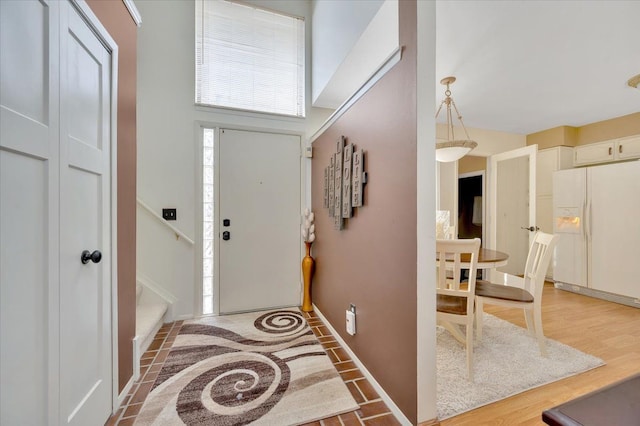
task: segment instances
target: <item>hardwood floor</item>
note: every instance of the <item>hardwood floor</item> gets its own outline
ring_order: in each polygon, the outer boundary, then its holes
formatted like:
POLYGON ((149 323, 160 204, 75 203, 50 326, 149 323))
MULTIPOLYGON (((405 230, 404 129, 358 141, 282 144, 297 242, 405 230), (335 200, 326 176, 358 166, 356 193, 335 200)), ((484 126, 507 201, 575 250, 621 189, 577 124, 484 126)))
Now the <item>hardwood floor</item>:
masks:
MULTIPOLYGON (((544 410, 636 373, 640 372, 640 309, 617 304, 556 289, 550 283, 544 287, 543 302, 543 325, 546 336, 603 359, 606 365, 578 375, 528 391, 501 401, 468 412, 441 422, 442 426, 461 425, 544 425, 540 417, 544 410)), ((524 316, 521 309, 514 309, 487 306, 485 311, 525 328, 524 316)))

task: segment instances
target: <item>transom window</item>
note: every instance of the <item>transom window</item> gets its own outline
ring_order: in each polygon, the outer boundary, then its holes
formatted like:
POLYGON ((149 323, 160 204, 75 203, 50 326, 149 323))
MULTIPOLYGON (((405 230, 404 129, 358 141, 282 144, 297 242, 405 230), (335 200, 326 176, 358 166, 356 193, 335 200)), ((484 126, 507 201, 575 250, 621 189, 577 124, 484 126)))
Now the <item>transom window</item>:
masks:
POLYGON ((196 103, 206 105, 301 117, 305 116, 304 47, 304 19, 225 0, 196 0, 196 103))

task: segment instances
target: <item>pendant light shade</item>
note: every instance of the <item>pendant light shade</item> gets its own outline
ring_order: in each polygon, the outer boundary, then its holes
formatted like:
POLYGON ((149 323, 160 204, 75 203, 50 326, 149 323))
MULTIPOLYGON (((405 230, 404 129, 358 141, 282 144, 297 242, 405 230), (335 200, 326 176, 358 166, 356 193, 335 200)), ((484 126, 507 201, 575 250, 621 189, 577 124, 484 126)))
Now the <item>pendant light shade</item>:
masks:
POLYGON ((436 160, 440 162, 452 162, 458 160, 466 155, 477 146, 477 142, 470 140, 468 133, 451 95, 450 86, 457 78, 450 76, 441 80, 441 84, 446 85, 445 98, 441 103, 436 114, 436 120, 444 104, 446 105, 447 123, 447 140, 445 141, 436 143, 436 160), (466 135, 466 139, 455 139, 452 117, 452 106, 455 111, 458 119, 466 135))
POLYGON ((452 140, 454 141, 440 142, 436 143, 436 160, 440 162, 451 162, 459 160, 466 155, 477 146, 476 142, 469 140, 452 140))

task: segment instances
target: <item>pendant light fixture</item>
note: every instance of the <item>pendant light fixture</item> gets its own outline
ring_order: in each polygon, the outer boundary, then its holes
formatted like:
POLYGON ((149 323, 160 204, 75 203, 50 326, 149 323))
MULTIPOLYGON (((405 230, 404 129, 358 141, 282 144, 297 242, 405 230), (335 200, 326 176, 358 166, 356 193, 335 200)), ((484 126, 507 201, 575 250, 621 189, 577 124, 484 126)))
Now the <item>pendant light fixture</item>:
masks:
POLYGON ((469 136, 460 114, 451 96, 450 85, 457 80, 454 76, 446 77, 440 81, 441 84, 446 85, 445 98, 441 103, 436 114, 436 120, 444 104, 446 105, 447 125, 447 140, 443 142, 436 142, 436 160, 440 162, 451 162, 456 161, 468 154, 473 149, 477 146, 477 142, 470 140, 469 136), (466 135, 466 139, 455 139, 452 118, 452 106, 455 111, 458 119, 466 135))

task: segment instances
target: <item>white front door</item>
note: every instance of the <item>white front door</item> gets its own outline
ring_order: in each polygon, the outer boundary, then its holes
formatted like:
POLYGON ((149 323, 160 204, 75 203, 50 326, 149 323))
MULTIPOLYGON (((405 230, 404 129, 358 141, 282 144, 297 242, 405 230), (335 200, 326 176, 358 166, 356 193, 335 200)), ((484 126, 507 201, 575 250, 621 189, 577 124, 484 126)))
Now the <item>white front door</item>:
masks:
POLYGON ((299 305, 301 300, 300 271, 301 254, 300 217, 300 136, 225 129, 221 129, 219 141, 219 216, 218 220, 219 248, 219 313, 227 313, 299 305))
POLYGON ((489 158, 489 208, 490 224, 488 248, 500 251, 509 254, 508 264, 497 270, 518 276, 523 273, 530 244, 536 228, 536 162, 537 144, 526 147, 494 155, 489 158), (532 227, 533 231, 525 229, 532 227))
POLYGON ((110 221, 111 113, 111 56, 73 7, 64 2, 61 11, 61 54, 60 163, 60 374, 61 424, 88 425, 106 421, 111 411, 111 370, 112 360, 111 337, 111 246, 110 221), (86 263, 81 263, 81 253, 86 250, 94 254, 94 258, 86 263))

